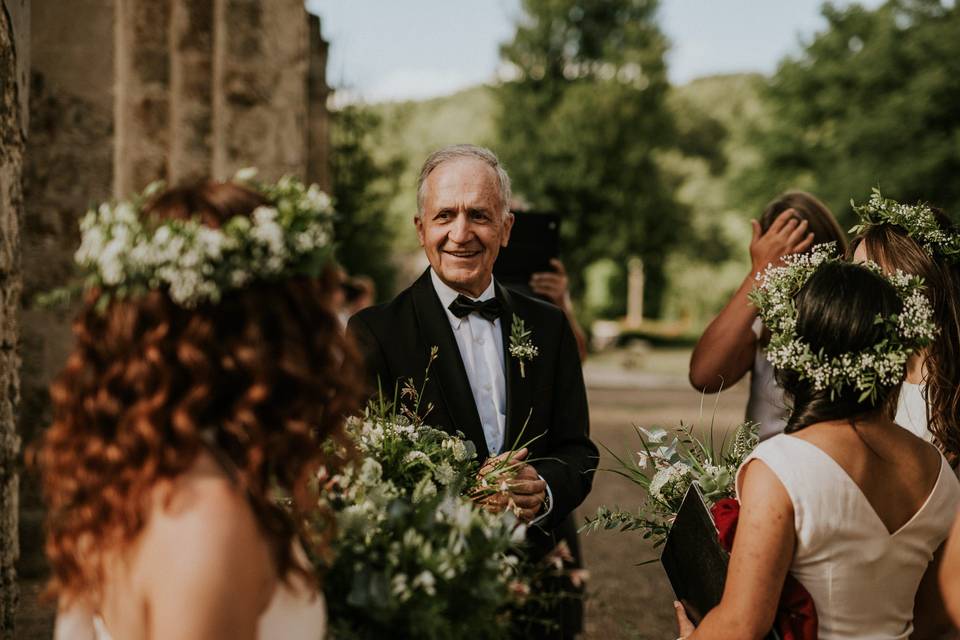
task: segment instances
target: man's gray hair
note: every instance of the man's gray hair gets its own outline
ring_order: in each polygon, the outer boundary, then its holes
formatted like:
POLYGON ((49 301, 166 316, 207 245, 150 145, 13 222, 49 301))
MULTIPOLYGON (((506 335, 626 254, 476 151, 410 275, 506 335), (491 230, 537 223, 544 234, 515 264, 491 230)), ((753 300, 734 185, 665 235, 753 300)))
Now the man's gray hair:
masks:
POLYGON ((482 161, 493 169, 497 175, 501 204, 501 215, 507 215, 511 200, 511 185, 510 178, 497 157, 491 150, 476 145, 466 144, 458 144, 446 147, 434 152, 427 158, 422 167, 417 182, 417 201, 418 215, 422 216, 425 196, 425 183, 429 175, 439 166, 445 162, 458 159, 473 159, 482 161))

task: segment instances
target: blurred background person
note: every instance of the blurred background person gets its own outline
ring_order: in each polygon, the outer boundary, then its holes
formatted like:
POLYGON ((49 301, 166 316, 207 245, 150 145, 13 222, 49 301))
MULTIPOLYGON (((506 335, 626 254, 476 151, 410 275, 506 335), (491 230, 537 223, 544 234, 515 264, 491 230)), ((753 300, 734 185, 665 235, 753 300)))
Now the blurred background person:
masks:
POLYGON ((899 396, 895 421, 915 434, 929 441, 935 440, 952 464, 956 465, 960 451, 960 270, 956 264, 957 256, 944 254, 943 249, 960 244, 956 228, 945 212, 921 206, 912 208, 913 213, 905 224, 895 224, 881 216, 873 222, 862 221, 862 230, 851 242, 854 261, 872 260, 888 271, 900 270, 923 278, 928 296, 932 302, 939 333, 931 346, 911 358, 899 396), (927 241, 929 231, 943 233, 944 243, 927 241), (929 211, 930 228, 920 228, 923 208, 929 211))
POLYGON ((553 257, 550 261, 553 271, 537 272, 532 274, 529 284, 533 293, 551 302, 562 310, 570 325, 577 343, 581 361, 585 360, 587 356, 587 338, 584 331, 577 321, 572 300, 568 290, 569 282, 565 268, 561 260, 553 257))
POLYGON ((783 193, 766 206, 759 220, 752 220, 753 235, 750 245, 751 269, 731 299, 703 332, 692 353, 689 369, 689 380, 693 387, 704 393, 714 393, 735 385, 747 372, 751 373, 750 391, 745 418, 759 424, 761 440, 782 431, 786 424, 787 406, 781 389, 774 378, 772 366, 763 354, 763 348, 770 339, 747 296, 756 284, 756 276, 771 264, 780 264, 783 256, 804 251, 817 244, 834 242, 841 256, 846 250, 847 240, 833 213, 813 195, 802 191, 783 193))

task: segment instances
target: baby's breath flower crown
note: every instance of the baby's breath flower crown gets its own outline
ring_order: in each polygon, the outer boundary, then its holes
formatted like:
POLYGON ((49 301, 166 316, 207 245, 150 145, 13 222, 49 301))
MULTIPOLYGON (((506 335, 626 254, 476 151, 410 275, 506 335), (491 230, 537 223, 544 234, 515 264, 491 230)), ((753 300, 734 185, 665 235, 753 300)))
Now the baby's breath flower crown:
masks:
POLYGON ((876 187, 867 202, 861 205, 851 202, 854 211, 859 217, 859 223, 850 229, 850 233, 856 235, 863 233, 872 226, 887 224, 901 227, 931 256, 940 255, 956 262, 960 261, 960 233, 956 230, 945 231, 939 225, 931 208, 923 203, 912 205, 903 204, 891 199, 884 198, 876 187))
POLYGON ((757 309, 764 324, 773 334, 765 354, 774 368, 795 371, 817 391, 830 390, 832 398, 846 388, 860 392, 859 402, 869 399, 875 406, 880 390, 901 383, 908 356, 932 342, 937 332, 930 303, 923 291, 923 282, 921 278, 898 271, 887 276, 876 263, 864 262, 864 266, 885 277, 895 288, 903 303, 902 312, 888 317, 876 316, 875 323, 883 326, 883 338, 867 349, 831 357, 822 352, 816 353, 797 333, 797 313, 795 297, 817 268, 830 261, 838 261, 832 242, 814 246, 809 252, 784 257, 784 266, 770 266, 757 276, 758 283, 750 295, 750 300, 757 309))
MULTIPOLYGON (((166 289, 175 303, 186 308, 219 301, 224 292, 241 288, 254 281, 275 280, 298 276, 317 277, 332 257, 334 212, 329 197, 315 185, 308 187, 289 175, 272 184, 253 182, 254 169, 239 171, 233 181, 260 192, 269 204, 256 208, 251 217, 234 216, 216 230, 195 220, 153 219, 143 215, 143 206, 164 187, 161 183, 153 183, 143 192, 126 201, 103 204, 87 213, 80 222, 81 244, 74 257, 83 277, 82 288, 99 290, 98 307, 105 308, 111 300, 138 296, 150 290, 166 289)), ((50 303, 69 295, 67 290, 58 290, 40 301, 50 303)))

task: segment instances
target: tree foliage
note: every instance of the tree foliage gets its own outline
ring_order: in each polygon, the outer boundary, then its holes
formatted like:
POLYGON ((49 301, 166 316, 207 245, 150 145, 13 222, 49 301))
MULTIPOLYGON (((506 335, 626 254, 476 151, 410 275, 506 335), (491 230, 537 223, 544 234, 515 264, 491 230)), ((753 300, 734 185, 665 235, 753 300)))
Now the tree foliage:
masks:
POLYGON ((331 164, 334 206, 339 214, 335 226, 338 260, 351 275, 367 275, 375 281, 379 297, 383 299, 389 296, 394 288, 395 267, 391 261, 393 234, 387 212, 389 203, 403 168, 403 162, 396 157, 379 162, 374 155, 381 124, 380 118, 366 107, 348 106, 332 113, 331 142, 331 164))
POLYGON ((828 4, 822 9, 829 27, 810 41, 799 56, 784 60, 764 91, 771 118, 758 129, 756 140, 765 161, 746 174, 741 186, 747 196, 758 202, 787 187, 807 188, 824 198, 839 213, 847 215, 849 198, 864 199, 872 187, 880 185, 885 195, 906 200, 923 200, 956 212, 960 205, 960 91, 960 9, 937 0, 891 0, 873 11, 855 4, 843 9, 828 4))
POLYGON ((671 181, 658 167, 657 153, 675 141, 675 124, 665 104, 668 87, 664 62, 667 41, 655 22, 658 0, 523 0, 525 18, 519 23, 513 41, 502 48, 502 57, 513 69, 517 78, 498 87, 498 149, 512 177, 516 192, 538 209, 554 210, 564 215, 562 226, 563 256, 575 288, 581 287, 584 267, 606 256, 622 262, 633 253, 644 258, 647 279, 645 307, 652 316, 658 314, 664 286, 664 260, 686 228, 686 210, 675 201, 671 181))

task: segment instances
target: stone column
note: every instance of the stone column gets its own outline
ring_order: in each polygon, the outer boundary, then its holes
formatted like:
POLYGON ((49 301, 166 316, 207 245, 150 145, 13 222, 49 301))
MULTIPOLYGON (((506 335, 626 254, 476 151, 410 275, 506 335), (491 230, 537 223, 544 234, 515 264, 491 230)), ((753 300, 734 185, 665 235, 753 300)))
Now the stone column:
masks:
POLYGON ((171 183, 196 180, 210 175, 212 167, 212 83, 214 6, 210 0, 173 0, 171 10, 170 52, 170 126, 168 176, 171 183))
POLYGON ((307 14, 309 46, 309 64, 307 82, 307 157, 306 180, 310 183, 317 183, 325 192, 330 193, 332 185, 329 153, 330 145, 330 115, 327 104, 328 98, 331 91, 326 81, 326 68, 328 56, 329 43, 323 39, 321 32, 321 22, 318 16, 307 14))
POLYGON ((635 329, 640 327, 643 321, 644 272, 643 261, 638 257, 631 257, 628 261, 628 285, 626 326, 631 329, 635 329))
POLYGON ((219 179, 229 178, 240 168, 253 165, 259 166, 261 179, 273 180, 288 172, 303 177, 306 164, 307 76, 308 44, 303 0, 214 0, 214 56, 213 175, 219 179))
POLYGON ((25 0, 3 0, 0 4, 0 130, 0 637, 11 638, 18 599, 15 565, 19 555, 18 518, 18 467, 19 441, 16 426, 19 397, 19 330, 18 313, 21 291, 20 230, 23 200, 21 177, 27 126, 29 47, 29 3, 25 0))
POLYGON ((170 29, 172 0, 116 0, 115 35, 115 114, 114 195, 124 197, 143 188, 152 181, 167 178, 170 119, 170 29))
MULTIPOLYGON (((111 198, 113 185, 114 33, 114 0, 71 0, 68 12, 61 0, 31 0, 31 75, 29 140, 23 168, 24 212, 21 238, 23 285, 20 340, 22 357, 19 432, 24 444, 34 443, 50 420, 49 382, 63 366, 71 341, 69 311, 35 308, 32 302, 37 293, 63 285, 74 273, 72 257, 78 242, 77 222, 90 204, 111 198)), ((18 638, 51 637, 53 608, 40 607, 37 597, 47 574, 43 545, 43 508, 38 485, 31 473, 21 478, 20 515, 21 555, 18 570, 22 593, 17 622, 18 638)))

